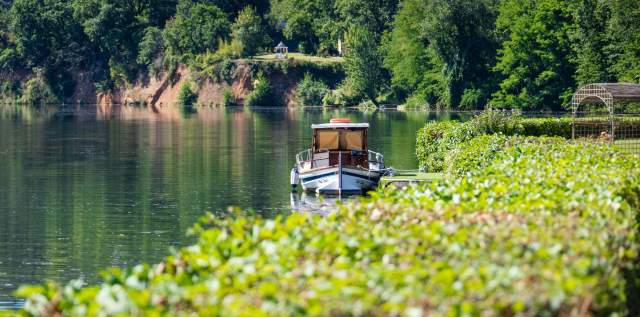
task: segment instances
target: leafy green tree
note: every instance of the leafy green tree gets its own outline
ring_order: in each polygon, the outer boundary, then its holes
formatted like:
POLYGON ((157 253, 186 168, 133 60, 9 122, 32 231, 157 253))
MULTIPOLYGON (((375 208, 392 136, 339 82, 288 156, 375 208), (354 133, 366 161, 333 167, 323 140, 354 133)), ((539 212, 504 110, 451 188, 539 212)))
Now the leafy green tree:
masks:
POLYGON ((69 96, 73 93, 75 85, 70 72, 71 68, 76 69, 85 64, 90 53, 90 47, 86 46, 87 40, 81 26, 73 16, 73 11, 66 0, 14 0, 10 12, 10 19, 9 26, 15 42, 17 53, 24 58, 28 68, 41 67, 45 81, 50 85, 54 93, 59 97, 69 96))
POLYGON ((384 79, 382 68, 382 57, 378 50, 378 46, 376 40, 375 35, 364 27, 353 27, 346 34, 346 42, 347 50, 345 58, 344 66, 347 77, 346 79, 353 90, 358 94, 377 105, 376 98, 381 90, 384 79))
POLYGON ((428 2, 426 19, 423 23, 423 31, 435 53, 443 63, 443 71, 446 89, 445 98, 446 104, 451 107, 458 107, 466 89, 477 89, 490 90, 491 86, 490 70, 494 63, 497 44, 494 33, 496 14, 492 0, 434 0, 428 2))
POLYGON ((194 54, 199 54, 216 50, 218 46, 219 41, 228 39, 230 25, 224 12, 214 5, 199 3, 194 3, 189 0, 180 0, 175 18, 167 23, 164 33, 166 44, 171 53, 175 55, 194 54))
POLYGON ((336 15, 342 30, 347 30, 351 27, 357 26, 361 26, 365 27, 376 35, 381 36, 385 30, 389 27, 396 13, 399 0, 335 0, 334 6, 336 15))
POLYGON ((251 7, 255 9, 256 13, 261 16, 267 13, 269 9, 270 5, 270 0, 193 0, 193 1, 207 4, 214 5, 222 10, 227 16, 230 22, 234 21, 242 10, 247 7, 251 7))
POLYGON ((255 10, 251 7, 245 7, 239 14, 232 27, 233 31, 233 36, 242 46, 242 56, 253 56, 262 48, 267 44, 267 36, 264 30, 265 29, 262 23, 262 19, 257 15, 255 10))
POLYGON ((73 13, 67 2, 62 0, 47 0, 43 1, 33 0, 15 0, 11 8, 11 15, 10 27, 20 54, 26 57, 32 66, 47 66, 67 63, 71 64, 79 61, 82 53, 78 51, 86 39, 79 24, 73 18, 73 13))
POLYGON ((576 69, 575 63, 576 57, 572 47, 570 34, 574 24, 572 13, 575 8, 575 1, 547 0, 503 0, 500 6, 500 13, 497 24, 500 31, 507 35, 500 51, 495 69, 504 76, 498 92, 493 95, 492 104, 498 107, 529 110, 538 110, 545 109, 560 110, 567 104, 576 85, 574 77, 576 69))
POLYGON ((426 1, 420 0, 405 0, 401 2, 399 10, 395 18, 391 32, 387 33, 383 39, 385 55, 384 64, 391 74, 391 83, 394 90, 403 96, 408 96, 412 99, 416 99, 421 103, 433 105, 438 104, 442 99, 445 88, 442 74, 443 62, 436 54, 430 44, 429 37, 423 30, 422 24, 428 13, 428 6, 426 1))
POLYGON ((574 49, 577 55, 576 75, 575 77, 578 83, 583 84, 598 82, 606 82, 615 81, 614 75, 611 69, 613 65, 613 60, 611 54, 611 38, 608 27, 611 13, 609 2, 596 0, 581 0, 578 5, 575 16, 577 27, 575 46, 574 49))
POLYGON ((141 41, 139 45, 137 61, 139 65, 149 65, 153 62, 155 58, 161 54, 164 48, 163 40, 162 35, 162 31, 155 27, 148 27, 145 31, 141 41))
POLYGON ((333 8, 333 0, 272 0, 270 16, 275 29, 281 32, 286 39, 298 45, 298 49, 304 53, 310 53, 334 51, 338 38, 338 29, 333 8))
POLYGON ((616 76, 618 77, 619 81, 640 83, 640 1, 632 0, 608 0, 611 4, 611 19, 610 23, 611 27, 610 32, 612 39, 612 44, 617 54, 617 58, 613 67, 616 76))
POLYGON ((21 66, 21 60, 16 48, 15 43, 9 29, 10 18, 9 14, 10 4, 0 1, 0 74, 4 72, 11 73, 21 66))
POLYGON ((139 1, 127 1, 121 0, 117 1, 97 0, 78 0, 73 4, 74 12, 74 17, 81 21, 85 33, 89 41, 84 44, 96 48, 97 60, 110 66, 110 78, 126 81, 134 81, 138 68, 136 61, 138 53, 138 44, 142 36, 145 25, 138 20, 145 12, 145 5, 139 1))

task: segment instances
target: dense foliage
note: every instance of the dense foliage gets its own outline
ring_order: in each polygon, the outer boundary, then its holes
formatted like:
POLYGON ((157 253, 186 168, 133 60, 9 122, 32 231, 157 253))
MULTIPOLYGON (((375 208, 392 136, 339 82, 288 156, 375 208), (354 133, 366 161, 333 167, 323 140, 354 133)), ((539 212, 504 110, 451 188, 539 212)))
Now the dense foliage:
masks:
POLYGON ((329 93, 329 88, 322 81, 314 80, 312 76, 308 73, 306 73, 302 81, 300 81, 296 88, 295 93, 294 99, 298 105, 309 106, 318 106, 323 104, 323 100, 325 96, 329 93))
POLYGON ((381 65, 382 63, 382 58, 377 48, 374 33, 363 27, 352 27, 347 34, 347 52, 345 58, 345 72, 347 76, 346 80, 349 85, 356 95, 364 97, 375 104, 382 87, 383 77, 381 65))
POLYGON ((248 96, 245 101, 245 105, 251 107, 273 106, 277 105, 275 99, 274 101, 273 89, 268 79, 262 71, 257 74, 256 78, 253 83, 253 90, 248 96))
MULTIPOLYGON (((522 119, 515 115, 499 111, 488 110, 475 117, 471 120, 463 123, 454 121, 436 121, 428 123, 417 134, 416 152, 420 165, 431 172, 437 172, 446 170, 445 161, 446 154, 461 144, 478 136, 487 134, 520 135, 525 135, 525 130, 523 122, 528 119, 522 119)), ((548 135, 555 135, 551 130, 548 135)))
MULTIPOLYGON (((552 136, 568 139, 572 138, 572 125, 574 121, 573 117, 547 118, 527 118, 501 111, 488 110, 466 122, 430 122, 417 133, 417 140, 416 151, 420 165, 431 171, 442 171, 448 168, 445 163, 447 153, 460 144, 475 137, 489 134, 499 134, 507 136, 519 135, 524 136, 552 136)), ((616 119, 616 128, 621 131, 628 130, 637 124, 638 119, 634 117, 622 117, 616 119)), ((596 117, 577 118, 578 123, 581 120, 600 120, 596 117)), ((609 121, 608 117, 604 116, 600 119, 606 125, 609 121)), ((473 142, 481 142, 489 140, 481 138, 473 142)))
MULTIPOLYGON (((445 180, 425 187, 380 192, 367 199, 340 207, 326 218, 303 212, 270 220, 236 213, 220 218, 209 216, 194 228, 198 242, 175 253, 156 265, 141 265, 126 270, 112 269, 105 272, 103 285, 87 285, 77 280, 63 287, 51 283, 23 288, 18 293, 28 298, 21 315, 169 315, 260 316, 395 315, 417 316, 486 315, 566 315, 637 314, 638 282, 632 278, 637 275, 638 244, 636 219, 640 200, 640 168, 637 161, 618 156, 608 148, 592 144, 569 144, 560 139, 529 138, 516 142, 501 136, 504 147, 485 160, 482 169, 470 168, 467 178, 445 180)), ((479 141, 479 151, 492 142, 479 141)))
POLYGON ((39 71, 58 100, 68 100, 76 88, 75 73, 89 72, 98 90, 106 90, 136 81, 142 74, 174 73, 177 63, 192 64, 203 58, 216 61, 250 57, 268 52, 281 39, 293 51, 322 56, 343 54, 346 58, 347 81, 331 103, 358 103, 362 101, 405 102, 411 106, 445 109, 481 109, 488 105, 497 108, 532 110, 560 110, 565 108, 572 93, 579 85, 592 82, 640 82, 640 2, 633 0, 363 0, 248 0, 236 1, 214 0, 111 1, 101 0, 17 0, 0 2, 0 79, 12 82, 1 84, 0 93, 6 99, 16 99, 22 92, 27 81, 39 71))
POLYGON ((191 83, 187 82, 182 84, 179 91, 177 103, 183 110, 188 111, 192 111, 196 104, 197 103, 198 95, 192 88, 191 83))

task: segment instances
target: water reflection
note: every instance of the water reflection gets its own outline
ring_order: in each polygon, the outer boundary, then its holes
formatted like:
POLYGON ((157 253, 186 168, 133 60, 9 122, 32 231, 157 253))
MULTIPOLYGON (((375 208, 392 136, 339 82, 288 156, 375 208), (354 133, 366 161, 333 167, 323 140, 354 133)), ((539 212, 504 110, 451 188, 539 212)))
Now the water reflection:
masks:
POLYGON ((306 212, 325 216, 334 211, 337 203, 344 203, 357 198, 360 196, 349 196, 327 195, 322 195, 304 191, 302 192, 292 192, 290 197, 291 205, 291 210, 294 212, 306 212))
MULTIPOLYGON (((415 132, 428 121, 453 118, 458 114, 387 111, 364 112, 338 109, 286 109, 204 108, 186 117, 170 112, 153 113, 145 109, 126 107, 99 109, 86 106, 68 109, 15 107, 0 109, 0 244, 0 307, 19 305, 11 294, 20 284, 41 282, 46 279, 65 281, 80 277, 90 282, 96 281, 100 270, 108 266, 131 266, 142 261, 156 262, 166 255, 170 246, 178 247, 193 242, 184 233, 205 211, 220 212, 231 206, 256 210, 266 217, 291 212, 289 173, 298 152, 311 146, 311 123, 327 122, 333 116, 347 117, 356 122, 369 122, 371 126, 369 137, 371 148, 384 153, 388 165, 401 169, 415 169, 415 132)), ((297 201, 318 205, 321 212, 329 210, 331 201, 325 199, 315 203, 308 196, 297 201)))

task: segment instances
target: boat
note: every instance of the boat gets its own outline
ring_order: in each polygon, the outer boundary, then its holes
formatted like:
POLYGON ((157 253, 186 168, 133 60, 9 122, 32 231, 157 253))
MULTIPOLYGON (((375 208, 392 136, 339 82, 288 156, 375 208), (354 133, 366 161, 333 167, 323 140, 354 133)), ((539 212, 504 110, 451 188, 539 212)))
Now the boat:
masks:
POLYGON ((291 186, 295 190, 299 183, 304 191, 314 191, 321 194, 361 194, 377 187, 381 177, 385 172, 384 158, 382 154, 369 150, 367 138, 369 123, 352 123, 349 119, 339 118, 332 120, 328 123, 312 125, 313 137, 311 148, 296 154, 296 164, 291 171, 291 186))

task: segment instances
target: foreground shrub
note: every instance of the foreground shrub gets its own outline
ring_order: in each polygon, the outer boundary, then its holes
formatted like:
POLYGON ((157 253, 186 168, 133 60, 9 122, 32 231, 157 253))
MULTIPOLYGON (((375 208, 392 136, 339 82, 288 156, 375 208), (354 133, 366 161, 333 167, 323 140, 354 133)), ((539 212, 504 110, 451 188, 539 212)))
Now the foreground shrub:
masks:
POLYGON ((299 82, 295 90, 294 98, 297 104, 303 106, 318 106, 323 104, 323 99, 329 92, 328 86, 321 81, 314 80, 310 74, 306 73, 304 76, 303 80, 299 82))
POLYGON ((483 169, 490 164, 498 153, 504 149, 508 138, 501 134, 495 134, 493 135, 483 135, 462 143, 457 146, 446 154, 444 165, 444 170, 448 175, 459 176, 465 175, 469 172, 483 169))
POLYGON ((471 122, 462 123, 454 121, 445 121, 441 122, 431 122, 425 125, 425 127, 418 131, 417 136, 416 152, 420 166, 425 168, 430 172, 439 172, 444 170, 444 160, 447 153, 461 143, 471 139, 480 134, 471 122))
POLYGON ((556 143, 561 144, 567 141, 558 137, 548 137, 536 138, 516 136, 514 137, 508 137, 501 134, 486 134, 474 138, 456 145, 453 149, 446 153, 444 164, 444 171, 449 175, 456 177, 464 176, 472 172, 480 172, 494 161, 496 157, 506 149, 523 145, 528 143, 539 144, 552 144, 556 143))
POLYGON ((638 251, 636 215, 640 190, 640 171, 637 162, 619 157, 606 147, 529 139, 505 148, 485 168, 473 171, 469 177, 402 191, 393 189, 375 194, 371 198, 339 207, 338 211, 325 217, 302 213, 270 220, 235 214, 222 219, 208 215, 193 231, 199 236, 197 244, 182 249, 155 266, 141 265, 124 271, 115 269, 106 272, 103 285, 83 286, 76 281, 63 288, 54 284, 22 288, 20 294, 28 297, 23 315, 86 314, 93 315, 334 316, 364 315, 447 316, 458 315, 481 316, 532 316, 622 314, 635 315, 626 308, 639 294, 624 292, 632 286, 622 272, 633 270, 638 251))

